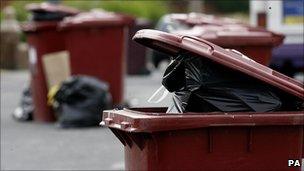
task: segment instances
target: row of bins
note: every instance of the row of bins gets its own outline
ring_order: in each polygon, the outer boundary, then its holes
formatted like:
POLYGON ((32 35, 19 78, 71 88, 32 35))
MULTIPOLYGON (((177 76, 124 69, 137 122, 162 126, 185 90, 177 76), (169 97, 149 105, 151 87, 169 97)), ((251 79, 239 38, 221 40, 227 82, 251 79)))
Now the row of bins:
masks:
POLYGON ((71 75, 80 74, 93 76, 109 83, 114 106, 118 106, 123 104, 124 84, 124 76, 127 72, 126 65, 126 60, 131 67, 128 68, 128 73, 132 74, 136 74, 145 70, 145 59, 146 49, 130 41, 132 37, 128 34, 134 34, 138 29, 150 27, 151 22, 141 19, 139 19, 126 15, 98 10, 94 10, 90 12, 81 12, 76 9, 56 4, 43 3, 39 4, 30 4, 25 8, 33 14, 32 21, 22 24, 22 29, 26 34, 30 49, 29 50, 30 71, 32 79, 31 86, 35 108, 34 113, 34 118, 36 121, 51 122, 56 120, 54 112, 47 103, 47 95, 48 89, 42 59, 44 55, 51 53, 65 50, 69 52, 70 58, 71 75))
MULTIPOLYGON (((186 14, 169 14, 162 17, 158 23, 156 28, 162 31, 184 35, 193 36, 205 39, 211 42, 221 46, 225 48, 234 49, 248 56, 254 60, 264 65, 269 65, 271 59, 272 53, 273 48, 278 46, 282 44, 285 36, 279 33, 268 31, 262 28, 254 27, 237 20, 229 18, 222 18, 204 14, 196 13, 190 13, 186 14)), ((159 61, 164 59, 168 59, 169 57, 163 54, 155 52, 152 57, 157 67, 159 61)))
MULTIPOLYGON (((300 170, 300 167, 289 168, 288 160, 301 160, 304 155, 303 138, 304 134, 303 130, 304 120, 303 108, 296 111, 287 111, 259 113, 242 112, 236 113, 197 113, 171 114, 165 113, 166 108, 132 108, 134 109, 114 110, 104 111, 102 125, 109 127, 125 147, 125 170, 200 170, 247 170, 253 168, 257 170, 300 170)), ((122 103, 123 85, 123 76, 125 72, 126 39, 130 25, 134 24, 134 19, 128 16, 112 13, 96 11, 85 13, 80 13, 74 9, 46 4, 28 6, 28 9, 34 13, 34 20, 22 26, 30 45, 30 59, 35 108, 34 118, 39 121, 55 121, 55 116, 47 105, 47 88, 42 61, 43 55, 63 50, 68 50, 72 58, 71 63, 72 74, 89 74, 109 82, 115 104, 122 103), (75 16, 62 21, 63 17, 75 16)), ((176 20, 185 24, 186 30, 171 30, 172 34, 150 30, 144 30, 137 33, 134 38, 139 43, 152 48, 169 56, 184 51, 195 54, 203 58, 207 58, 219 64, 246 74, 254 78, 271 85, 290 95, 303 100, 304 96, 303 84, 281 74, 259 63, 267 65, 271 49, 282 42, 283 36, 256 28, 252 28, 237 21, 228 19, 215 19, 209 16, 188 14, 178 16, 176 20), (227 48, 235 48, 257 61, 249 60, 242 54, 236 51, 228 51, 212 43, 219 44, 227 48), (248 39, 256 43, 252 44, 248 43, 248 39)))
MULTIPOLYGON (((54 121, 55 117, 51 109, 47 104, 47 89, 41 57, 46 54, 63 50, 67 50, 71 57, 71 70, 72 74, 84 74, 94 76, 109 83, 114 105, 119 105, 123 103, 123 78, 126 72, 130 74, 147 73, 146 64, 146 48, 131 41, 131 36, 139 29, 150 27, 151 23, 145 20, 138 19, 125 15, 103 11, 81 12, 72 8, 60 5, 54 5, 46 3, 29 5, 27 9, 33 13, 33 21, 23 25, 23 30, 27 35, 30 46, 30 68, 32 72, 32 91, 36 108, 34 113, 36 120, 45 121, 54 121)), ((199 14, 171 14, 163 18, 169 18, 171 22, 165 21, 170 24, 163 29, 171 28, 177 21, 181 26, 170 30, 179 34, 195 36, 206 39, 227 48, 236 49, 263 64, 267 65, 270 59, 272 47, 281 43, 284 37, 277 34, 250 27, 239 22, 239 21, 227 18, 217 18, 209 15, 199 14)))

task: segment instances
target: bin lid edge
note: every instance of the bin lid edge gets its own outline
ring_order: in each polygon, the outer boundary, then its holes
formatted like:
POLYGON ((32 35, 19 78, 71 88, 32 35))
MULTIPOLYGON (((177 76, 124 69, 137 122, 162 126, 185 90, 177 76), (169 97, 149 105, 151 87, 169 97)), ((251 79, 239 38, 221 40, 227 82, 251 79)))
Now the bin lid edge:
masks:
POLYGON ((256 62, 241 54, 237 53, 230 52, 208 41, 194 37, 167 33, 161 31, 148 29, 144 29, 139 31, 134 35, 133 40, 143 45, 151 48, 155 50, 163 52, 173 56, 175 56, 182 50, 197 54, 198 56, 210 59, 215 62, 219 64, 223 65, 229 68, 237 70, 248 75, 264 82, 273 86, 277 87, 287 93, 297 97, 304 100, 304 87, 303 83, 282 74, 256 62))

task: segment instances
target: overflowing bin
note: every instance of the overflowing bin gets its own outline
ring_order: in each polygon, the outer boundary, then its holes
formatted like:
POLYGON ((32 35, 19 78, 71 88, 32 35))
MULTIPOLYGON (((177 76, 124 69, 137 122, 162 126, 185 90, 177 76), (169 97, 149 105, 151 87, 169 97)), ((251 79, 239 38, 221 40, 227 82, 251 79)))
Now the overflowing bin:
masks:
POLYGON ((205 40, 194 37, 176 35, 153 30, 142 30, 137 32, 133 39, 144 45, 173 57, 185 52, 190 53, 231 70, 237 71, 271 86, 286 97, 290 97, 302 104, 295 110, 290 110, 270 112, 207 112, 203 113, 195 112, 187 112, 182 114, 174 113, 166 113, 167 108, 136 108, 120 110, 109 110, 103 112, 103 120, 101 124, 110 128, 124 146, 126 170, 252 170, 300 170, 300 167, 288 167, 288 160, 302 160, 304 151, 304 91, 303 84, 260 64, 237 52, 224 49, 205 40))
POLYGON ((113 99, 113 104, 118 105, 123 103, 123 86, 126 67, 125 65, 126 61, 126 49, 128 33, 128 27, 134 22, 132 17, 115 13, 96 10, 92 10, 94 11, 81 13, 73 17, 69 17, 60 23, 59 29, 63 35, 65 33, 65 45, 70 54, 71 73, 74 75, 77 74, 88 75, 96 77, 109 83, 110 89, 113 99))
POLYGON ((33 93, 33 100, 35 108, 34 111, 34 120, 39 121, 55 121, 55 116, 50 106, 47 105, 47 92, 48 94, 47 84, 42 61, 42 57, 46 54, 54 52, 63 50, 65 49, 64 40, 63 34, 58 32, 56 28, 59 22, 63 17, 77 14, 79 11, 73 8, 67 7, 61 5, 57 5, 46 3, 39 4, 30 4, 25 8, 29 11, 33 13, 33 20, 23 24, 22 27, 23 32, 27 35, 27 41, 29 45, 29 66, 31 73, 31 89, 33 93))
MULTIPOLYGON (((158 28, 162 31, 166 31, 170 33, 177 33, 200 37, 225 48, 235 49, 241 52, 250 57, 254 60, 264 65, 269 65, 271 59, 272 53, 272 49, 277 46, 283 43, 284 37, 282 34, 271 32, 261 28, 256 27, 252 27, 246 24, 240 22, 236 20, 228 18, 221 18, 203 14, 191 13, 189 14, 172 14, 167 16, 168 19, 163 21, 164 22, 163 26, 158 28), (172 27, 173 25, 173 29, 167 29, 172 27)), ((153 58, 166 58, 163 56, 157 57, 157 55, 153 58)), ((158 59, 153 59, 156 61, 158 59)))

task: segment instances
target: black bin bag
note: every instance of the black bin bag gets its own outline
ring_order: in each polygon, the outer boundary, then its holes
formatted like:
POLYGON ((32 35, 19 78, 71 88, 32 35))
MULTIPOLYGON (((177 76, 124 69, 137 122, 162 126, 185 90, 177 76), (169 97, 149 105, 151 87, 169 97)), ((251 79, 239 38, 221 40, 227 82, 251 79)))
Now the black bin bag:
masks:
POLYGON ((225 112, 241 112, 245 111, 260 112, 265 112, 281 110, 284 105, 281 96, 273 87, 239 72, 217 64, 212 61, 194 56, 188 53, 182 53, 172 61, 166 70, 163 77, 162 84, 168 91, 173 93, 173 99, 174 105, 168 109, 168 113, 200 112, 214 112, 218 111, 225 112))
POLYGON ((64 81, 54 97, 57 104, 55 109, 58 119, 59 126, 67 128, 68 127, 79 127, 94 126, 98 126, 101 119, 101 114, 103 110, 111 108, 112 104, 112 100, 111 96, 109 92, 108 84, 97 79, 93 77, 87 76, 83 76, 79 75, 77 76, 71 76, 68 80, 64 81))

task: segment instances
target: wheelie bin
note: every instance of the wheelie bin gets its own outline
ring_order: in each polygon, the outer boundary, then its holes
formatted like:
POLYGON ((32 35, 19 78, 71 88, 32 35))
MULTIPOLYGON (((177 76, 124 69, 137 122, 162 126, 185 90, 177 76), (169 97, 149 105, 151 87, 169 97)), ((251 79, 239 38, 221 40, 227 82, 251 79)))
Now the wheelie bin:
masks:
POLYGON ((65 44, 70 56, 71 72, 73 75, 80 74, 93 76, 109 83, 110 88, 110 92, 113 98, 113 105, 119 105, 123 103, 123 92, 124 76, 126 72, 126 54, 128 31, 129 26, 133 24, 134 20, 132 17, 125 15, 109 12, 98 10, 94 10, 89 12, 81 13, 73 17, 66 18, 65 20, 60 23, 59 29, 65 36, 65 44))
POLYGON ((235 25, 233 24, 240 25, 248 25, 236 19, 225 17, 217 17, 213 15, 211 15, 200 13, 178 13, 174 14, 174 13, 172 14, 167 14, 167 17, 171 19, 172 20, 174 20, 190 26, 201 25, 215 25, 220 26, 229 24, 230 25, 235 25))
POLYGON ((203 25, 199 26, 195 26, 188 30, 183 30, 172 32, 174 33, 191 36, 195 36, 209 41, 215 44, 225 48, 233 49, 237 50, 253 59, 253 60, 264 65, 269 65, 271 59, 272 53, 273 48, 278 46, 283 43, 284 37, 282 34, 272 32, 264 30, 259 29, 253 29, 246 27, 235 25, 211 26, 213 25, 203 25))
POLYGON ((32 21, 25 23, 21 26, 23 31, 26 35, 29 46, 29 68, 31 72, 31 89, 33 93, 33 100, 35 108, 33 116, 35 121, 50 122, 55 120, 55 116, 50 106, 47 105, 47 94, 48 92, 46 79, 44 70, 42 62, 42 57, 46 54, 58 51, 61 51, 65 49, 63 34, 58 32, 56 29, 59 22, 63 17, 77 14, 79 11, 76 9, 60 5, 56 5, 47 3, 43 3, 39 4, 30 4, 25 8, 33 14, 32 21))
POLYGON ((225 48, 235 49, 241 52, 250 57, 254 60, 264 65, 269 65, 271 59, 272 53, 272 49, 282 44, 284 39, 284 35, 265 30, 266 29, 251 26, 234 19, 228 18, 215 17, 215 16, 197 13, 191 13, 187 14, 171 14, 166 16, 167 19, 162 21, 165 24, 159 24, 158 29, 171 33, 177 33, 200 37, 225 48))
POLYGON ((138 44, 132 40, 133 35, 139 30, 144 29, 148 29, 152 27, 152 25, 151 21, 142 18, 138 18, 137 20, 136 18, 134 25, 131 26, 130 29, 128 40, 127 59, 127 74, 132 75, 138 75, 145 74, 149 73, 149 72, 146 66, 147 56, 147 48, 143 46, 138 44))
MULTIPOLYGON (((109 127, 114 134, 124 146, 125 160, 125 170, 132 170, 301 170, 300 166, 287 166, 290 160, 302 162, 304 150, 304 116, 303 107, 295 111, 257 112, 207 112, 203 113, 187 112, 182 114, 166 113, 166 108, 135 108, 120 110, 112 110, 104 111, 102 125, 109 127)), ((137 32, 133 39, 144 45, 172 56, 175 56, 182 52, 190 53, 203 59, 210 60, 217 64, 242 73, 252 78, 272 86, 278 90, 291 96, 303 102, 304 98, 304 91, 303 84, 254 61, 241 54, 234 51, 224 49, 208 41, 189 36, 181 36, 153 30, 142 30, 137 32)))

